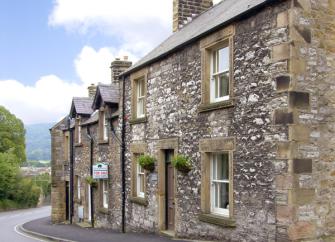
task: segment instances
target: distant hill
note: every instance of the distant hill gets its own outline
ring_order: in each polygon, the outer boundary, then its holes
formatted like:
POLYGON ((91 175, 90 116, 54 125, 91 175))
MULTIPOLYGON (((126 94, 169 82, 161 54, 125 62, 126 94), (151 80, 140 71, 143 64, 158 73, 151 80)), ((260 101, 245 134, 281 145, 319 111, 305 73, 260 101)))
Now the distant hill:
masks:
POLYGON ((43 123, 41 124, 26 125, 25 127, 26 131, 26 148, 27 160, 33 160, 37 161, 41 160, 50 161, 51 157, 51 139, 49 129, 55 124, 53 123, 43 123))

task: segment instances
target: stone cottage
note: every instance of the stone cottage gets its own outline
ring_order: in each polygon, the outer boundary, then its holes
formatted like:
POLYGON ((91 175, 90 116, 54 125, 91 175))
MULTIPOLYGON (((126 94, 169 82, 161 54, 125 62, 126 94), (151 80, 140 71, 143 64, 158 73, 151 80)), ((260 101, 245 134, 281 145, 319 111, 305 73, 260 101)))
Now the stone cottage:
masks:
POLYGON ((112 80, 120 87, 119 117, 120 153, 121 174, 116 183, 121 191, 121 223, 127 231, 141 231, 161 233, 183 238, 228 241, 335 241, 334 191, 335 177, 334 125, 335 117, 335 39, 334 26, 335 0, 225 0, 214 6, 209 0, 174 0, 174 34, 137 63, 112 80), (178 154, 191 160, 191 170, 187 173, 179 171, 172 166, 171 159, 178 154), (138 157, 145 153, 156 159, 155 169, 150 172, 143 170, 138 163, 138 157))
MULTIPOLYGON (((59 223, 68 220, 74 223, 84 222, 83 225, 92 226, 103 227, 121 230, 121 191, 120 186, 121 182, 120 171, 120 132, 118 120, 119 88, 118 82, 114 80, 114 84, 104 85, 106 84, 91 85, 88 89, 88 97, 74 97, 70 109, 70 114, 57 124, 50 129, 52 140, 52 170, 53 174, 52 191, 52 222, 59 223), (108 176, 93 182, 93 167, 100 164, 108 165, 108 176)), ((112 62, 112 81, 114 77, 132 65, 126 58, 123 60, 118 59, 112 62)))

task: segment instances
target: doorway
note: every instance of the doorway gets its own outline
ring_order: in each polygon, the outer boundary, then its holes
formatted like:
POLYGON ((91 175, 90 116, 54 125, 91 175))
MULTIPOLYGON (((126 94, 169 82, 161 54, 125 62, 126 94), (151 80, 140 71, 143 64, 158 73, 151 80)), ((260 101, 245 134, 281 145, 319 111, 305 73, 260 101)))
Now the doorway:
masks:
POLYGON ((87 188, 87 192, 88 190, 87 195, 87 200, 88 208, 87 206, 88 210, 88 221, 91 221, 91 187, 88 183, 87 188))
POLYGON ((66 181, 65 186, 65 197, 66 209, 65 214, 66 216, 66 220, 69 220, 70 214, 70 204, 69 200, 70 196, 69 197, 70 193, 70 190, 69 192, 70 186, 69 188, 69 183, 70 182, 66 181))
POLYGON ((166 190, 165 199, 165 209, 166 207, 165 216, 165 224, 166 230, 174 231, 175 227, 175 201, 174 197, 175 197, 174 191, 175 187, 175 179, 174 168, 171 162, 172 158, 174 155, 174 150, 170 149, 169 150, 165 150, 165 192, 166 190))

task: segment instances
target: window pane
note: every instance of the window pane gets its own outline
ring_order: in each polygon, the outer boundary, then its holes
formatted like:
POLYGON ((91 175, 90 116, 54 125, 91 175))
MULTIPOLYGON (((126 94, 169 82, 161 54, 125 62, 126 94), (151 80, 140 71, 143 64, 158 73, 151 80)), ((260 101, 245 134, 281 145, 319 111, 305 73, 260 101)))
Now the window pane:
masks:
POLYGON ((138 80, 137 79, 136 85, 137 83, 137 92, 138 98, 144 96, 144 80, 143 78, 138 80))
POLYGON ((212 73, 216 73, 217 71, 217 51, 214 51, 213 54, 213 58, 212 62, 213 60, 212 67, 212 73))
POLYGON ((137 108, 137 116, 139 117, 143 115, 144 113, 144 99, 142 98, 140 99, 138 99, 137 108))
POLYGON ((217 166, 216 159, 216 155, 213 155, 212 160, 213 158, 212 165, 212 179, 215 180, 217 179, 217 166))
POLYGON ((219 96, 219 77, 217 76, 214 77, 215 79, 214 78, 215 82, 215 98, 218 98, 219 96))
POLYGON ((230 95, 229 94, 229 72, 225 72, 225 73, 220 74, 219 79, 220 84, 218 85, 219 87, 218 93, 219 91, 218 97, 222 97, 230 95))
POLYGON ((217 166, 218 173, 217 176, 217 180, 229 180, 229 167, 228 158, 228 154, 218 154, 217 157, 218 157, 217 166))
POLYGON ((220 194, 219 197, 219 208, 227 209, 229 204, 229 183, 221 183, 217 185, 219 185, 219 189, 218 189, 220 194))
POLYGON ((220 72, 225 71, 229 69, 229 48, 227 47, 223 48, 218 50, 219 59, 219 63, 218 68, 219 68, 218 72, 220 72))
POLYGON ((218 201, 219 195, 218 183, 214 183, 214 197, 213 195, 214 202, 214 206, 215 208, 220 207, 217 205, 219 205, 218 201))
POLYGON ((144 175, 141 174, 140 177, 140 192, 144 192, 144 175))

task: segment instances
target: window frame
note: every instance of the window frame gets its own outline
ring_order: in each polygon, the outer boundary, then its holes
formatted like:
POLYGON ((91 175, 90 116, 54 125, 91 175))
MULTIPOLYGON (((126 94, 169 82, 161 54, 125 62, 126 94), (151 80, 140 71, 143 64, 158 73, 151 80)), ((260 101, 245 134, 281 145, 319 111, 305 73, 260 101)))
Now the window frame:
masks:
POLYGON ((77 175, 77 198, 80 199, 81 199, 81 177, 77 175))
POLYGON ((94 112, 98 112, 99 121, 98 122, 98 143, 101 144, 105 144, 109 142, 108 124, 108 120, 107 116, 108 108, 107 106, 102 106, 97 110, 94 112))
POLYGON ((202 221, 226 226, 228 224, 232 225, 230 222, 234 220, 234 182, 233 165, 234 167, 233 155, 236 146, 235 137, 217 137, 213 138, 199 139, 199 149, 201 156, 201 213, 198 218, 202 221), (229 176, 229 191, 228 196, 229 206, 227 209, 229 210, 229 214, 225 213, 221 213, 216 211, 212 209, 211 186, 211 175, 212 171, 211 162, 211 155, 219 153, 224 153, 228 155, 229 171, 228 178, 229 176), (215 220, 211 219, 215 216, 215 220))
POLYGON ((131 160, 131 196, 130 201, 134 203, 136 203, 143 206, 147 206, 148 204, 146 193, 147 185, 147 175, 145 169, 144 172, 144 190, 143 195, 145 196, 138 196, 138 192, 137 194, 138 188, 137 176, 138 168, 138 160, 139 156, 143 154, 147 154, 148 150, 148 146, 147 143, 143 142, 135 142, 130 144, 131 160))
POLYGON ((108 206, 109 202, 108 195, 109 195, 108 182, 108 180, 107 179, 103 179, 102 182, 102 207, 108 209, 109 205, 108 206))
POLYGON ((211 50, 210 57, 210 103, 214 103, 219 102, 226 101, 230 99, 230 81, 231 77, 230 72, 230 61, 231 63, 230 56, 230 49, 229 45, 222 45, 211 50), (218 87, 221 82, 220 83, 220 76, 222 75, 226 75, 227 72, 228 74, 228 95, 216 97, 217 92, 219 92, 220 88, 219 86, 216 90, 216 78, 218 78, 218 87), (226 49, 224 48, 228 48, 228 61, 229 65, 227 69, 221 70, 216 70, 215 72, 214 68, 217 69, 219 68, 219 62, 220 58, 219 51, 222 49, 226 49), (217 60, 216 60, 215 64, 214 62, 215 56, 217 60))
POLYGON ((81 144, 82 141, 81 136, 81 117, 79 116, 77 116, 75 120, 75 136, 76 134, 75 140, 76 144, 81 144))
POLYGON ((199 112, 203 112, 223 108, 230 107, 234 105, 234 98, 233 87, 234 83, 233 74, 234 67, 233 62, 234 44, 234 38, 235 28, 233 24, 216 32, 200 40, 201 60, 201 104, 199 107, 199 112), (227 70, 222 73, 228 73, 229 80, 228 87, 228 95, 221 97, 215 98, 215 94, 213 86, 215 83, 212 77, 213 67, 213 56, 216 51, 227 47, 229 48, 228 52, 229 60, 228 59, 229 66, 228 70, 227 70))
MULTIPOLYGON (((136 162, 136 197, 145 198, 145 179, 146 175, 145 174, 145 170, 140 166, 138 162, 136 162), (141 180, 142 178, 143 186, 143 187, 141 185, 141 180), (143 191, 141 191, 141 189, 142 187, 143 189, 143 191)), ((136 157, 138 157, 143 154, 140 154, 136 157)))
POLYGON ((149 69, 145 68, 133 73, 132 73, 130 77, 131 81, 131 119, 129 123, 134 124, 142 122, 146 122, 146 118, 147 114, 146 112, 147 94, 147 82, 148 70, 149 69), (140 113, 139 106, 142 101, 143 108, 142 109, 143 113, 140 113), (139 97, 140 91, 140 89, 143 95, 139 97), (139 85, 139 82, 142 82, 143 80, 143 85, 139 85), (142 88, 143 86, 143 90, 141 90, 141 86, 142 88))
MULTIPOLYGON (((214 200, 216 199, 215 194, 216 196, 214 185, 214 183, 223 183, 228 184, 228 204, 229 206, 230 197, 230 193, 229 189, 231 181, 230 180, 229 173, 230 167, 229 169, 230 164, 229 157, 229 153, 227 152, 221 152, 215 153, 217 152, 213 152, 211 153, 210 154, 210 174, 211 172, 210 179, 210 204, 211 208, 210 210, 212 214, 215 214, 220 215, 225 217, 229 217, 229 207, 227 209, 221 208, 216 207, 215 204, 214 200), (227 155, 228 159, 228 168, 227 166, 228 172, 228 179, 214 179, 214 167, 213 169, 214 162, 215 162, 217 166, 218 160, 218 156, 223 154, 227 155)), ((217 168, 216 166, 216 170, 217 172, 217 168)))
POLYGON ((144 113, 145 107, 145 97, 146 99, 145 90, 145 78, 143 77, 140 78, 135 80, 136 96, 136 116, 137 118, 141 118, 145 117, 145 111, 144 113), (142 92, 142 96, 141 94, 142 92))

